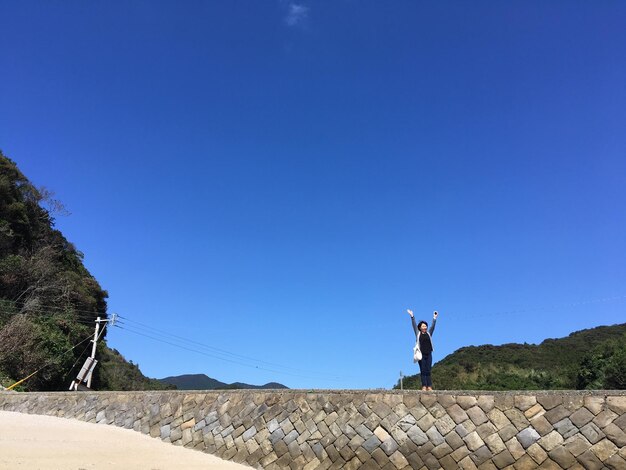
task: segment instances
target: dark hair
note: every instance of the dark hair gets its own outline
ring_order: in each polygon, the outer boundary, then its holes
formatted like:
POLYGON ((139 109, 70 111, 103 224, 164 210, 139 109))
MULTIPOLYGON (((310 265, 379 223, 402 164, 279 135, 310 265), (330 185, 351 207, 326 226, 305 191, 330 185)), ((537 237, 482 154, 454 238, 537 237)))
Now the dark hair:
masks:
POLYGON ((419 331, 422 324, 425 324, 428 328, 428 326, 427 322, 423 321, 422 319, 418 324, 417 327, 419 331))

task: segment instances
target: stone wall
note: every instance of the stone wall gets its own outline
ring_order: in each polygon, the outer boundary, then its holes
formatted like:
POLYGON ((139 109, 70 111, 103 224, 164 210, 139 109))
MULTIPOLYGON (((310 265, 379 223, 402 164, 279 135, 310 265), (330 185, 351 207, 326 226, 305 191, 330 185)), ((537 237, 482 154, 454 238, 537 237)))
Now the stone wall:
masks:
POLYGON ((289 391, 161 392, 116 392, 0 393, 0 410, 51 415, 125 427, 171 443, 197 449, 258 468, 273 469, 285 468, 300 469, 357 468, 394 470, 401 469, 532 469, 536 468, 595 469, 626 469, 626 392, 504 392, 289 391))

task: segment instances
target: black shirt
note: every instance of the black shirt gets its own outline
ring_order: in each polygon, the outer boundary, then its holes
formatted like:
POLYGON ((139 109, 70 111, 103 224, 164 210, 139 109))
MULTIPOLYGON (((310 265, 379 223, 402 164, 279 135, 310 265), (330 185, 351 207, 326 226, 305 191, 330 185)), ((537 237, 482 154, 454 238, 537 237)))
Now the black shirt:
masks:
POLYGON ((430 335, 427 333, 421 333, 420 331, 419 335, 419 339, 420 351, 424 354, 430 354, 433 350, 432 344, 431 342, 430 335))

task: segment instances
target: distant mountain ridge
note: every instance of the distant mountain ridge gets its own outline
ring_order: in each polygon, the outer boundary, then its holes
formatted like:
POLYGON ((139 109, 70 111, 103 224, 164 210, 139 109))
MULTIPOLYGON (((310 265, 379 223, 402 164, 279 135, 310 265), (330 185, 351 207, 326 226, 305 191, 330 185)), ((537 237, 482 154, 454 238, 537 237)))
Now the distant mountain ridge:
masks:
MULTIPOLYGON (((498 346, 488 345, 464 347, 447 356, 433 366, 432 373, 435 388, 449 390, 508 390, 601 389, 626 389, 626 323, 609 326, 601 326, 574 332, 563 338, 544 340, 540 345, 511 343, 498 346)), ((404 389, 421 389, 419 374, 404 378, 404 389)))
POLYGON ((159 379, 160 382, 176 386, 180 390, 213 390, 236 389, 288 389, 285 385, 276 382, 272 382, 262 385, 253 385, 240 382, 236 382, 229 384, 220 381, 203 374, 184 374, 186 375, 172 376, 159 379))

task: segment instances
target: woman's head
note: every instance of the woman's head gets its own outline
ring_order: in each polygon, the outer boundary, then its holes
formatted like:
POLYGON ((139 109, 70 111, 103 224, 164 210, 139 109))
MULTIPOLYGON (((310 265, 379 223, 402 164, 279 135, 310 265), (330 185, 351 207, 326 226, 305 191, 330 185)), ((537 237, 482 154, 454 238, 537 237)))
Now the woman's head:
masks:
POLYGON ((426 332, 428 328, 428 324, 423 320, 418 323, 418 330, 423 333, 425 333, 426 332))

